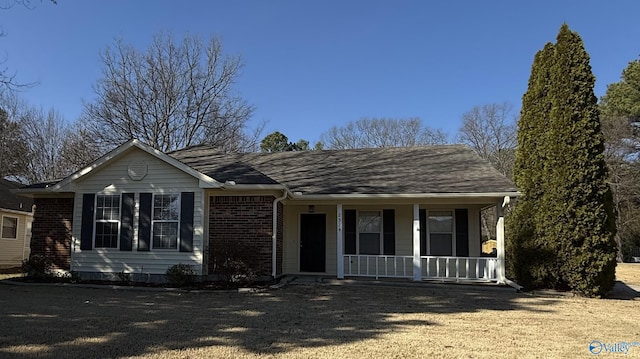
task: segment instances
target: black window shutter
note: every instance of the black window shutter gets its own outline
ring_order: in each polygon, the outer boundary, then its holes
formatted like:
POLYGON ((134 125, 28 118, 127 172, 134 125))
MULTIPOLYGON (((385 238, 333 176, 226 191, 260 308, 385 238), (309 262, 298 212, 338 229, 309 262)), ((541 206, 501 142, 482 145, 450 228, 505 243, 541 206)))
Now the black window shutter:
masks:
POLYGON ((426 209, 420 209, 419 212, 419 218, 420 240, 420 255, 422 256, 426 256, 427 254, 427 228, 426 209))
POLYGON ((193 233, 194 211, 194 192, 182 192, 181 195, 180 229, 180 252, 193 252, 193 233))
POLYGON ((469 242, 468 209, 455 209, 455 218, 456 240, 456 256, 465 257, 469 257, 469 242))
POLYGON ((138 236, 138 251, 150 251, 151 224, 151 217, 152 197, 152 193, 140 193, 139 225, 138 236))
POLYGON ((344 254, 356 254, 356 210, 344 210, 344 254))
POLYGON ((133 221, 135 202, 134 197, 134 193, 123 193, 122 196, 121 223, 120 236, 120 251, 132 251, 133 227, 133 221))
POLYGON ((395 210, 391 209, 384 209, 383 212, 383 241, 384 245, 383 252, 384 255, 395 255, 395 210))
POLYGON ((82 216, 80 250, 91 250, 93 242, 94 214, 94 210, 95 194, 83 194, 82 216))

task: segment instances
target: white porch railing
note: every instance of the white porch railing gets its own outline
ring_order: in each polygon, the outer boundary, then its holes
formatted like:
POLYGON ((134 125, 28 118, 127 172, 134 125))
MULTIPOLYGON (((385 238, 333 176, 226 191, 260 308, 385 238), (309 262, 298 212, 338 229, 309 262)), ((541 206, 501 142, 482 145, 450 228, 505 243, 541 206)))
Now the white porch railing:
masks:
POLYGON ((344 255, 344 276, 376 277, 374 278, 384 277, 411 278, 413 273, 413 256, 372 255, 344 255))
MULTIPOLYGON (((475 281, 498 282, 498 259, 491 257, 455 257, 433 256, 421 256, 421 279, 426 280, 453 281, 475 281)), ((371 255, 343 255, 344 276, 386 278, 413 278, 413 256, 371 255)))
POLYGON ((457 281, 462 280, 470 280, 498 282, 498 262, 497 258, 491 257, 479 257, 421 256, 422 279, 427 280, 439 280, 448 281, 453 280, 457 281))

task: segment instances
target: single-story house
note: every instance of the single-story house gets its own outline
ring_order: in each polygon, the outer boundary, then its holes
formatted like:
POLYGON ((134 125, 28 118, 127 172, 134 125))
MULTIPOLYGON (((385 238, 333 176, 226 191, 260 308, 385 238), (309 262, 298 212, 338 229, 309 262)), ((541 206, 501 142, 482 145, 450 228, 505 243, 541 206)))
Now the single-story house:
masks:
POLYGON ((32 210, 33 200, 22 196, 19 196, 11 192, 23 186, 21 184, 1 178, 0 180, 0 268, 9 268, 20 267, 23 260, 28 258, 30 254, 31 228, 33 220, 33 214, 32 210))
POLYGON ((285 274, 319 274, 338 277, 402 277, 414 280, 473 280, 504 282, 504 231, 503 206, 520 193, 514 184, 465 146, 461 145, 268 153, 224 153, 212 147, 195 146, 165 154, 137 140, 131 140, 81 170, 62 180, 23 188, 19 192, 35 200, 35 220, 33 226, 32 253, 49 254, 58 269, 74 271, 84 276, 101 276, 127 272, 141 280, 161 279, 168 267, 179 263, 191 265, 199 275, 208 276, 216 271, 216 256, 230 243, 241 243, 252 264, 262 273, 275 277, 285 274), (497 207, 497 257, 481 256, 480 210, 491 206, 497 207))

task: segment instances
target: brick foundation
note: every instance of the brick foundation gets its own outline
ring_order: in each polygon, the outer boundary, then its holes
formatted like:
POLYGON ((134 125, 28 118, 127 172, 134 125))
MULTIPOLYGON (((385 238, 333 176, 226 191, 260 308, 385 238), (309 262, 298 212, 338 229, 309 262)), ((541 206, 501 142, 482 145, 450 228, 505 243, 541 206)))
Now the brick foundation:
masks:
MULTIPOLYGON (((210 200, 209 217, 209 273, 214 273, 215 267, 215 253, 220 250, 222 243, 236 243, 246 250, 251 265, 262 275, 271 275, 272 271, 272 213, 274 196, 212 196, 210 200)), ((279 202, 278 207, 277 240, 277 274, 282 273, 283 238, 283 206, 279 202)))
POLYGON ((32 226, 31 251, 31 255, 44 255, 50 259, 55 269, 64 270, 70 270, 70 263, 71 243, 72 237, 71 230, 72 226, 73 206, 74 202, 73 198, 36 198, 34 201, 35 206, 34 219, 32 226))

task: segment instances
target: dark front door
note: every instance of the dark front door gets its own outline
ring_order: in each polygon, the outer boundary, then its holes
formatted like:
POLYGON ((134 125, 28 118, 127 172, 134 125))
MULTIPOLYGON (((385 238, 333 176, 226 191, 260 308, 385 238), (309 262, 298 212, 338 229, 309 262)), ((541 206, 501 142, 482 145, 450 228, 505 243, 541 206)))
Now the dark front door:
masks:
POLYGON ((326 221, 325 214, 301 214, 300 231, 300 272, 325 272, 326 240, 326 221))

